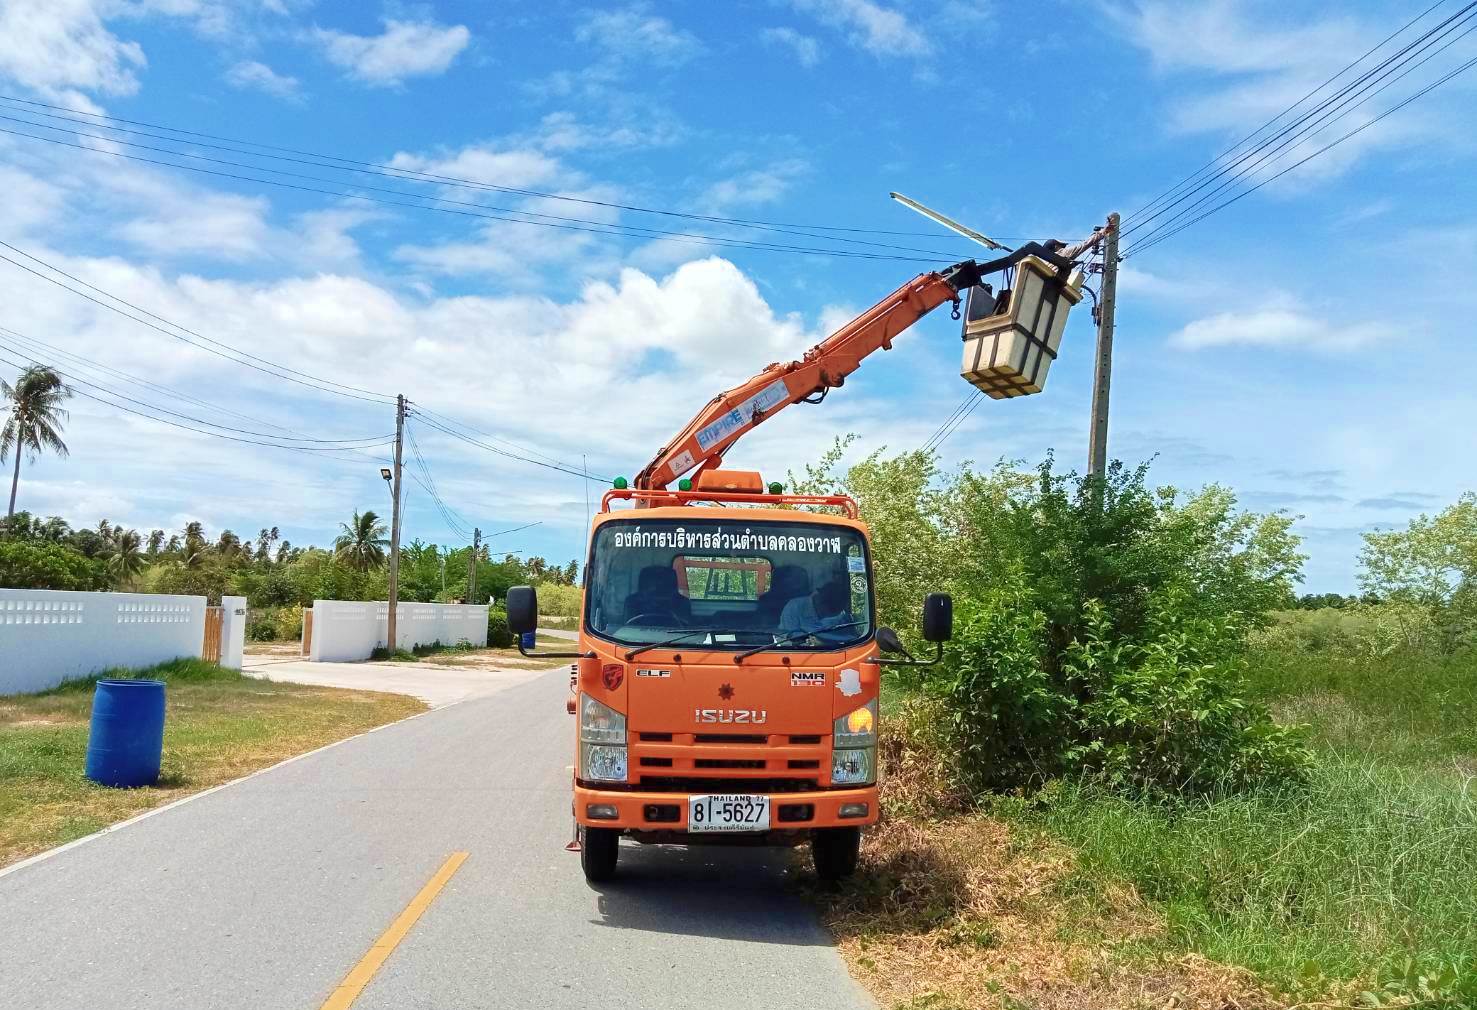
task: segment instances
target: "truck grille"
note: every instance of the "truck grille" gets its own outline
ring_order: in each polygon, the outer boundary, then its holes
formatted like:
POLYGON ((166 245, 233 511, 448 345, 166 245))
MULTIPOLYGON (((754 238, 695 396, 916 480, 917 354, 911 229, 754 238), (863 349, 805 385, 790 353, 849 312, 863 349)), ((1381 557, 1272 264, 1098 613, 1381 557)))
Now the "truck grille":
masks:
POLYGON ((682 776, 651 776, 641 775, 638 789, 657 792, 694 793, 779 793, 813 791, 819 786, 815 779, 753 777, 737 778, 694 777, 682 776))

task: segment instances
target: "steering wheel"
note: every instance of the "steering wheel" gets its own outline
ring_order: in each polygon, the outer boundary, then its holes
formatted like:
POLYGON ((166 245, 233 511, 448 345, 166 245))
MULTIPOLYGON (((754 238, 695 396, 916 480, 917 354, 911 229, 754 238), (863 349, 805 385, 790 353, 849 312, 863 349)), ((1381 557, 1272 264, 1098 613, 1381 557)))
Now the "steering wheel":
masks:
POLYGON ((654 611, 639 614, 629 618, 624 622, 626 626, 635 626, 639 627, 669 625, 667 626, 686 627, 685 623, 673 611, 665 612, 654 611))

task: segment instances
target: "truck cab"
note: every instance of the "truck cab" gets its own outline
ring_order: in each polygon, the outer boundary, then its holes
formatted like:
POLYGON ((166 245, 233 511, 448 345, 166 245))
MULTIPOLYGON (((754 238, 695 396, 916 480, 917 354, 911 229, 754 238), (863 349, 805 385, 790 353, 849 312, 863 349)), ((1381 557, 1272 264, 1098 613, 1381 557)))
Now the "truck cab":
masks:
MULTIPOLYGON (((880 668, 869 535, 850 498, 765 494, 755 474, 742 490, 610 491, 592 525, 571 707, 576 717, 573 804, 585 876, 595 882, 614 874, 622 836, 645 843, 794 845, 810 841, 818 874, 829 880, 849 875, 856 867, 861 828, 878 820, 877 741, 880 668), (815 503, 832 507, 824 512, 801 510, 815 503), (624 498, 640 507, 611 508, 624 498)), ((509 624, 516 633, 532 629, 537 608, 532 588, 520 587, 508 595, 509 624)))

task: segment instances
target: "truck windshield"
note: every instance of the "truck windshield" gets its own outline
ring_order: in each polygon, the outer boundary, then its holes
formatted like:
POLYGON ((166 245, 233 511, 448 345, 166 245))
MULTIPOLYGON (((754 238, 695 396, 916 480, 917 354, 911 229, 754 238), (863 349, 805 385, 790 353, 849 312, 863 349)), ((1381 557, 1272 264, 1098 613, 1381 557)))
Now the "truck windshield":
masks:
POLYGON ((872 597, 865 540, 855 529, 811 522, 623 519, 604 523, 595 536, 586 581, 586 623, 592 633, 623 644, 646 645, 678 637, 685 647, 749 649, 787 639, 785 649, 831 650, 864 640, 872 633, 872 597))

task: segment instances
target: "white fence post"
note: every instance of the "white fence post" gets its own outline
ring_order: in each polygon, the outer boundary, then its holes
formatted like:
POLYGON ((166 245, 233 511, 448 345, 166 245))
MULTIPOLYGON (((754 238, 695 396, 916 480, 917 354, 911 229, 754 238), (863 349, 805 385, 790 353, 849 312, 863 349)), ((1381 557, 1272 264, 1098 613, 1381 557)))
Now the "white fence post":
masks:
POLYGON ((222 596, 222 602, 221 657, 219 663, 225 669, 241 670, 243 666, 245 630, 247 617, 247 601, 245 597, 233 596, 222 596))
POLYGON ((34 692, 114 667, 145 667, 181 657, 199 657, 203 640, 206 602, 205 597, 140 594, 71 592, 0 588, 0 694, 34 692))

